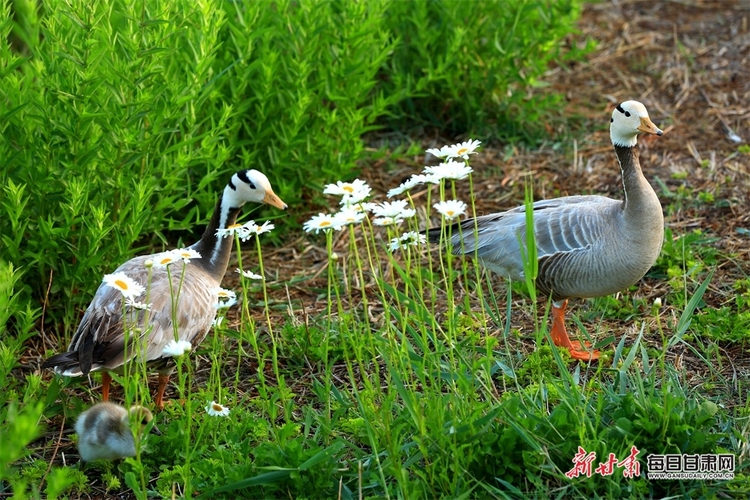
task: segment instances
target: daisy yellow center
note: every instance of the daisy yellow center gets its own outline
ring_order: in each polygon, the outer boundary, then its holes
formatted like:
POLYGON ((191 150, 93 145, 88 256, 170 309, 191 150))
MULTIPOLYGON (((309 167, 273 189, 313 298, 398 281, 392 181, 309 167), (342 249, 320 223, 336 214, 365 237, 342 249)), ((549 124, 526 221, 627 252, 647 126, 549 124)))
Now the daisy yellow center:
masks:
POLYGON ((455 212, 456 211, 451 210, 447 210, 446 213, 449 216, 453 216, 455 212))
POLYGON ((353 186, 349 185, 347 185, 342 188, 345 192, 352 193, 354 192, 354 190, 353 186))
POLYGON ((167 264, 173 261, 172 260, 170 257, 164 257, 160 262, 161 265, 167 264))
POLYGON ((326 227, 331 225, 331 222, 329 221, 323 221, 321 222, 320 223, 320 227, 326 227))
POLYGON ((465 147, 458 150, 457 149, 457 154, 460 155, 461 155, 465 154, 468 150, 468 148, 465 148, 465 147))
POLYGON ((223 411, 224 407, 219 404, 215 403, 212 406, 213 410, 218 412, 223 411))
POLYGON ((242 224, 235 223, 237 224, 233 224, 229 226, 228 225, 228 229, 235 229, 243 226, 242 225, 242 224))
POLYGON ((121 289, 126 291, 127 289, 128 291, 129 287, 127 283, 121 280, 116 280, 114 283, 121 289))

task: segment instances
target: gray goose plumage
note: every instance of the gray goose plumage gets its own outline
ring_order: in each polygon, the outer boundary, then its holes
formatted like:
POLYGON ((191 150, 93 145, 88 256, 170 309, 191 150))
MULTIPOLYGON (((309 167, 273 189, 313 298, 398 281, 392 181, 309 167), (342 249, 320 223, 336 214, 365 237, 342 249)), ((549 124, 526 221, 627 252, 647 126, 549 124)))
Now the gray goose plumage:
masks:
MULTIPOLYGON (((575 359, 598 359, 598 351, 588 351, 576 341, 570 341, 565 328, 564 317, 567 299, 597 297, 615 293, 637 282, 651 267, 660 253, 663 237, 663 213, 658 197, 642 173, 636 145, 638 133, 662 135, 662 131, 653 124, 644 105, 635 101, 626 101, 616 107, 611 117, 610 136, 620 165, 625 196, 622 201, 600 196, 572 196, 540 201, 533 204, 534 228, 538 260, 537 289, 551 296, 553 302, 551 335, 555 345, 567 348, 575 359)), ((454 254, 477 255, 480 263, 489 269, 513 280, 524 280, 524 269, 520 243, 526 241, 526 224, 525 205, 503 212, 477 217, 475 235, 475 219, 460 221, 460 231, 454 226, 449 244, 454 254)), ((434 242, 441 241, 441 228, 433 228, 427 231, 429 239, 434 242)))
MULTIPOLYGON (((138 424, 137 429, 141 431, 153 420, 153 414, 146 408, 135 404, 128 411, 121 406, 111 403, 103 402, 95 405, 80 414, 74 427, 78 436, 77 446, 82 462, 88 462, 98 460, 115 460, 123 458, 136 456, 136 442, 131 427, 131 421, 138 424)), ((151 432, 160 435, 158 428, 153 424, 151 432)))
MULTIPOLYGON (((65 376, 84 376, 92 372, 102 372, 102 393, 104 402, 108 400, 111 377, 108 372, 122 373, 124 364, 135 357, 148 363, 149 367, 159 373, 159 386, 154 402, 158 408, 163 408, 163 394, 170 375, 175 367, 174 358, 163 353, 165 346, 175 339, 172 323, 172 297, 166 268, 155 266, 151 269, 150 288, 147 295, 151 306, 150 312, 129 307, 126 319, 129 325, 141 327, 139 342, 131 342, 126 350, 123 331, 123 300, 120 291, 103 283, 98 289, 71 341, 68 351, 51 357, 43 363, 41 367, 54 367, 56 372, 65 376)), ((211 219, 201 239, 190 247, 202 255, 185 264, 180 260, 170 265, 174 295, 179 291, 177 310, 177 330, 179 339, 190 342, 194 349, 205 338, 216 316, 217 290, 227 268, 234 239, 217 236, 217 231, 227 228, 235 223, 243 205, 248 202, 263 203, 285 210, 287 205, 274 193, 266 176, 255 170, 244 170, 234 174, 219 199, 211 219), (185 265, 184 279, 179 286, 185 265)), ((124 273, 144 287, 149 281, 149 271, 145 261, 160 262, 169 252, 134 257, 120 266, 114 273, 124 273)))

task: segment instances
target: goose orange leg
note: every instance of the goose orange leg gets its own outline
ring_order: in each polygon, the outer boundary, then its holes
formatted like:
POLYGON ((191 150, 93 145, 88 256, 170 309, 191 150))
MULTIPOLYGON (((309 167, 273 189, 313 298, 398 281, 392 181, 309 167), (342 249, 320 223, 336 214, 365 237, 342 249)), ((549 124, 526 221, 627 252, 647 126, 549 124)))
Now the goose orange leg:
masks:
POLYGON ((109 394, 110 386, 112 379, 108 372, 104 371, 102 373, 102 400, 106 402, 109 400, 109 394))
POLYGON ((158 374, 158 387, 156 396, 155 401, 155 405, 159 410, 163 410, 164 406, 163 399, 164 393, 169 380, 170 376, 169 374, 158 374))
POLYGON ((590 351, 586 350, 591 344, 587 342, 582 346, 579 341, 571 341, 567 333, 565 325, 565 313, 567 304, 567 300, 552 303, 552 321, 551 337, 555 346, 567 348, 572 358, 587 361, 599 359, 600 352, 596 350, 590 351))

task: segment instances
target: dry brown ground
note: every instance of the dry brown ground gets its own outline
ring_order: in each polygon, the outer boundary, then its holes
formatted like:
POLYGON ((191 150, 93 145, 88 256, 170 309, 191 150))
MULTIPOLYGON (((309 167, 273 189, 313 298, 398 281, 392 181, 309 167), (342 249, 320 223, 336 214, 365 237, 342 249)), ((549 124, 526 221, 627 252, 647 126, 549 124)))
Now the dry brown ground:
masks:
MULTIPOLYGON (((500 211, 522 203, 524 180, 532 176, 536 198, 592 193, 621 198, 619 171, 608 137, 609 114, 617 103, 633 98, 645 103, 654 122, 667 132, 663 137, 641 139, 641 160, 647 177, 654 183, 657 176, 674 192, 681 184, 695 192, 708 191, 725 204, 687 203, 667 215, 667 225, 680 235, 697 227, 719 239, 715 245, 727 259, 722 258, 705 299, 709 306, 719 306, 732 298, 732 282, 749 274, 748 235, 737 230, 750 228, 750 216, 747 211, 750 188, 750 154, 738 153, 738 147, 750 140, 750 2, 725 0, 638 1, 620 0, 587 6, 579 25, 581 32, 572 42, 590 37, 600 43, 587 62, 551 70, 547 79, 565 98, 565 115, 589 118, 590 132, 577 141, 553 142, 536 150, 489 146, 472 159, 478 213, 500 211), (731 141, 730 134, 738 135, 741 142, 731 141)), ((323 238, 300 233, 290 234, 284 247, 263 250, 275 323, 284 323, 290 316, 303 323, 325 311, 326 257, 323 238)), ((423 157, 400 159, 394 164, 364 165, 362 175, 378 193, 383 193, 423 167, 423 157)), ((722 345, 720 349, 729 380, 750 376, 750 356, 745 345, 722 345)), ((706 367, 679 345, 668 354, 669 360, 699 377, 706 367)), ((604 319, 603 324, 592 325, 598 334, 629 335, 629 346, 637 329, 634 324, 604 319)), ((648 298, 662 297, 669 291, 665 282, 643 279, 636 294, 648 298)), ((520 297, 512 319, 513 327, 529 335, 533 321, 520 297)), ((292 390, 303 398, 308 389, 304 376, 292 390)), ((426 139, 424 147, 440 146, 455 138, 426 139)), ((678 316, 682 307, 665 306, 662 317, 678 316)), ((346 255, 346 238, 339 237, 335 251, 346 255)), ((239 289, 233 273, 228 273, 225 287, 239 289)), ((292 212, 288 214, 302 222, 313 213, 292 212)), ((242 367, 249 383, 255 367, 242 367)), ((247 266, 254 270, 255 258, 248 251, 247 266)), ((534 349, 532 341, 521 339, 524 349, 534 349)), ((573 308, 590 307, 585 301, 577 301, 573 308)), ((262 310, 257 308, 257 321, 263 325, 262 310)), ((227 365, 227 376, 232 380, 234 367, 227 365)), ((244 389, 251 394, 256 392, 250 384, 244 389)), ((552 138, 564 131, 550 130, 552 138)), ((373 282, 363 284, 372 291, 373 282)), ((50 423, 52 428, 60 427, 59 422, 50 423)), ((52 442, 39 446, 48 450, 52 442)), ((662 197, 665 206, 671 201, 662 197)))

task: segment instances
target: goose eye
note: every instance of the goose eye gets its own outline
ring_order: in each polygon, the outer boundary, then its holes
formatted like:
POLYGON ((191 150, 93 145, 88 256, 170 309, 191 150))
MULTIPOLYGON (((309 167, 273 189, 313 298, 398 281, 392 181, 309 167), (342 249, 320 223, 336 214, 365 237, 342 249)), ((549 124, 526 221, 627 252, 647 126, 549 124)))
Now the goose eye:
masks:
POLYGON ((611 123, 614 122, 614 118, 610 118, 610 121, 611 123))
POLYGON ((144 426, 148 424, 148 422, 147 418, 143 418, 141 423, 143 424, 141 425, 145 425, 144 426))
POLYGON ((238 172, 238 177, 249 186, 253 190, 257 189, 255 184, 250 180, 248 176, 247 171, 240 171, 242 172, 238 172))
POLYGON ((632 114, 628 111, 625 111, 625 115, 626 117, 630 117, 631 115, 632 114))

